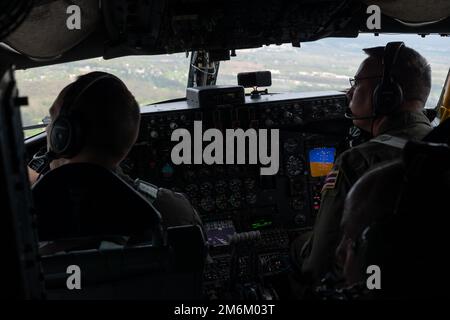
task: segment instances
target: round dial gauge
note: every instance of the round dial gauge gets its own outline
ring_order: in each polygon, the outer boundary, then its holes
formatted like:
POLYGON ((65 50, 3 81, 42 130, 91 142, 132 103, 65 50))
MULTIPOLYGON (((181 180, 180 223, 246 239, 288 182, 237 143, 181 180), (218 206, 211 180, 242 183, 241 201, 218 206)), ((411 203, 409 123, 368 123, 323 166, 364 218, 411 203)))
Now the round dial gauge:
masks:
POLYGON ((220 180, 216 182, 215 187, 216 193, 220 194, 224 194, 226 192, 227 188, 227 184, 224 180, 220 180))
POLYGON ((217 208, 221 210, 225 210, 227 207, 227 199, 226 195, 222 194, 216 197, 216 204, 217 208))
POLYGON ((232 195, 229 200, 230 204, 233 208, 239 208, 241 205, 241 200, 239 195, 232 195))
POLYGON ((200 191, 201 195, 210 195, 212 193, 213 189, 213 187, 211 183, 209 182, 203 182, 200 187, 200 191))
POLYGON ((302 199, 300 198, 294 198, 291 203, 293 209, 297 211, 298 210, 302 210, 304 207, 304 203, 302 199))
POLYGON ((257 199, 257 195, 254 193, 250 193, 246 195, 246 202, 251 205, 257 204, 256 203, 257 199))
POLYGON ((199 189, 197 185, 193 184, 190 184, 185 187, 185 192, 188 196, 190 198, 195 198, 197 195, 199 189))
POLYGON ((303 159, 300 158, 296 156, 290 155, 286 162, 286 172, 289 177, 294 177, 299 175, 303 173, 305 169, 305 165, 303 159))
POLYGON ((256 183, 255 179, 251 178, 246 178, 244 181, 244 185, 247 190, 254 190, 256 187, 256 183))
POLYGON ((293 153, 297 148, 298 146, 298 141, 296 139, 290 138, 285 141, 284 146, 285 151, 289 153, 293 153))
POLYGON ((213 198, 211 197, 204 197, 206 198, 202 198, 200 202, 200 206, 203 210, 207 212, 211 212, 214 208, 215 206, 215 202, 213 198))
POLYGON ((240 190, 242 184, 241 180, 237 179, 233 179, 229 182, 229 186, 230 190, 234 193, 238 193, 240 190))

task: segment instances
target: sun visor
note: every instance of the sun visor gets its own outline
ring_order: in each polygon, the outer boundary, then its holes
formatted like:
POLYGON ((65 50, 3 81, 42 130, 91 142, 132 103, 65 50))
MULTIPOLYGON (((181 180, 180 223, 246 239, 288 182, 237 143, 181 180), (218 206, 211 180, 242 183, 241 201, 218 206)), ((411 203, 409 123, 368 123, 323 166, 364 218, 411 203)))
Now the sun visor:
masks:
POLYGON ((99 21, 100 17, 99 1, 91 0, 72 0, 70 1, 62 0, 42 1, 35 1, 35 5, 23 23, 11 34, 4 41, 9 46, 22 54, 35 59, 50 59, 58 57, 78 44, 89 36, 95 29, 99 21), (77 29, 76 18, 79 11, 79 29, 77 29))
POLYGON ((450 16, 450 0, 364 0, 362 1, 368 5, 377 5, 381 8, 381 12, 386 15, 400 20, 405 22, 416 23, 432 22, 441 20, 450 16))

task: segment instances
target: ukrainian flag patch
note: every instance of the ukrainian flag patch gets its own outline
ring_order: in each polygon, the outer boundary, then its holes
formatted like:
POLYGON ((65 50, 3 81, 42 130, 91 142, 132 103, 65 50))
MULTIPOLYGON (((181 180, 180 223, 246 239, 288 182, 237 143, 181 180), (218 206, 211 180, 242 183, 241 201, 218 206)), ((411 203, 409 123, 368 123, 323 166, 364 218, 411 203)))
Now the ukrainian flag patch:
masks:
POLYGON ((310 150, 309 154, 310 170, 312 177, 319 177, 326 176, 332 169, 334 165, 334 161, 336 150, 335 148, 315 148, 310 150))

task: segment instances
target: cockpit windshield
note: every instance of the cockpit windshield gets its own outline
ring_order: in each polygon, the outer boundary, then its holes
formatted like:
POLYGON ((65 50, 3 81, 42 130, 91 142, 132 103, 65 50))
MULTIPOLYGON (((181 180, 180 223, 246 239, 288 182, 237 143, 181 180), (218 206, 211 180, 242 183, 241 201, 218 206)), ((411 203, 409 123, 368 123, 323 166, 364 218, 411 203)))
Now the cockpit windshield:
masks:
MULTIPOLYGON (((422 38, 416 35, 381 35, 377 37, 370 35, 361 35, 356 39, 329 38, 302 44, 301 48, 292 47, 289 43, 279 46, 273 45, 255 49, 238 50, 231 60, 221 62, 216 84, 237 84, 236 73, 255 71, 270 70, 272 74, 272 85, 269 92, 297 92, 339 90, 344 90, 349 87, 349 78, 353 77, 364 54, 361 49, 385 44, 389 41, 403 40, 411 47, 421 52, 431 64, 433 85, 426 107, 431 108, 436 107, 450 63, 450 49, 447 38, 436 36, 429 36, 422 38)), ((21 95, 29 96, 30 107, 22 108, 22 119, 24 127, 29 127, 24 136, 29 137, 42 131, 48 115, 48 110, 61 89, 80 75, 95 70, 105 71, 120 77, 132 91, 140 105, 145 105, 172 99, 185 97, 190 60, 185 54, 168 54, 151 56, 130 56, 107 60, 99 58, 17 71, 18 84, 21 95)))

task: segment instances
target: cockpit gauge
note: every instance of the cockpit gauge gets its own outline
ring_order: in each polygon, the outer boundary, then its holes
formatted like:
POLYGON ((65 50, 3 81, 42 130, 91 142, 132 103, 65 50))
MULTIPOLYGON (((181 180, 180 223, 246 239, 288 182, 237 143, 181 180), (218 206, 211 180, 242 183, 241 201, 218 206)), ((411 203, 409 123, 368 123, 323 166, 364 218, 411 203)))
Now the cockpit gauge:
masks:
POLYGON ((303 199, 299 198, 294 198, 293 200, 292 198, 291 205, 292 209, 298 211, 298 210, 302 210, 304 207, 304 203, 303 199))
POLYGON ((227 189, 227 185, 226 181, 222 180, 218 180, 215 185, 215 189, 216 193, 220 194, 224 194, 225 193, 227 189))
POLYGON ((199 189, 197 185, 193 184, 190 184, 185 187, 185 192, 188 196, 190 198, 195 198, 197 196, 199 189))
POLYGON ((247 194, 245 198, 246 198, 246 200, 247 204, 251 205, 255 204, 257 200, 257 196, 256 193, 251 192, 247 194))
POLYGON ((226 195, 225 194, 221 194, 216 197, 216 205, 219 210, 225 210, 227 207, 227 200, 228 200, 226 195))
POLYGON ((230 205, 234 208, 239 208, 241 205, 241 201, 240 194, 232 194, 229 199, 230 205))
POLYGON ((290 138, 286 140, 284 144, 284 150, 289 153, 294 153, 298 146, 298 142, 297 140, 293 138, 290 138))
POLYGON ((240 192, 240 191, 242 185, 242 183, 240 179, 232 179, 229 184, 229 189, 230 187, 231 192, 236 193, 240 192))
POLYGON ((298 226, 303 226, 305 225, 307 220, 306 219, 305 215, 301 214, 297 214, 294 218, 294 223, 298 226))
POLYGON ((200 206, 203 210, 207 212, 211 212, 215 207, 215 203, 214 199, 210 196, 209 196, 202 198, 200 201, 200 206))
POLYGON ((244 181, 244 185, 246 190, 254 190, 256 187, 256 180, 252 178, 246 178, 244 181))
POLYGON ((209 182, 205 182, 200 185, 200 191, 201 195, 210 195, 212 193, 213 189, 213 185, 209 182))
POLYGON ((293 155, 289 156, 289 157, 286 162, 286 174, 290 177, 294 177, 302 174, 305 170, 305 165, 304 160, 299 157, 293 155))

